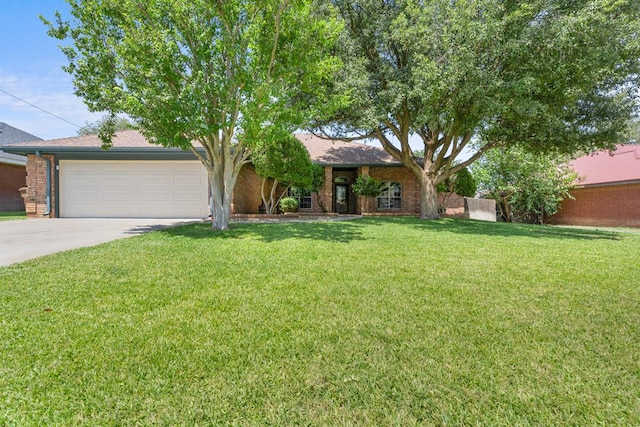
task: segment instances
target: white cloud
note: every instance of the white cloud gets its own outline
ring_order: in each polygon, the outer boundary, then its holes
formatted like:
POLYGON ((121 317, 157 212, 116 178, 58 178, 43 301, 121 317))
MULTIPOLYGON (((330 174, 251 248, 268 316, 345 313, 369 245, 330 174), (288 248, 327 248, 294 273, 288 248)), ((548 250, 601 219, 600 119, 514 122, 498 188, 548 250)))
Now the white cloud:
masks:
POLYGON ((0 91, 0 120, 43 139, 52 139, 73 136, 77 135, 78 127, 53 116, 58 116, 70 122, 81 126, 88 122, 93 122, 103 116, 98 113, 90 113, 80 98, 74 95, 71 76, 63 72, 58 68, 44 76, 35 74, 24 74, 18 75, 0 69, 0 89, 11 94, 52 114, 46 113, 0 91))

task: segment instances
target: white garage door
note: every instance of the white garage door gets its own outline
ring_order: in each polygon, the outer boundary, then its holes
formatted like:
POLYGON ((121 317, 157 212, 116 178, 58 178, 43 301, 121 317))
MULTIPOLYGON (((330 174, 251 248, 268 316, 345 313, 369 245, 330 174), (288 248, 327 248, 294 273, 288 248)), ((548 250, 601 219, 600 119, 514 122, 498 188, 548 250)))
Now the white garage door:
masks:
POLYGON ((208 214, 208 197, 207 172, 199 161, 107 161, 61 160, 59 176, 60 217, 156 218, 206 218, 208 214))

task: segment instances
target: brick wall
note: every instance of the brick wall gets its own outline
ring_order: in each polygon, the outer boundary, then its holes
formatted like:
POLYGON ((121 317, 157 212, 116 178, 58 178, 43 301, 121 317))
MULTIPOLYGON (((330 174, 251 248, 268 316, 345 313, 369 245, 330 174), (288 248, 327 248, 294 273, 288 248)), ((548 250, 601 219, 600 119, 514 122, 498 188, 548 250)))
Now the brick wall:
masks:
MULTIPOLYGON (((258 214, 260 205, 262 204, 261 192, 262 178, 257 175, 253 166, 249 165, 244 165, 238 177, 234 193, 232 213, 237 214, 258 214)), ((320 199, 328 211, 332 211, 332 193, 331 177, 332 171, 332 167, 325 167, 325 181, 330 185, 325 185, 320 191, 320 199)), ((312 205, 311 209, 303 209, 302 212, 307 213, 322 213, 322 209, 318 203, 316 195, 312 193, 312 205)))
MULTIPOLYGON (((348 179, 349 184, 353 184, 358 175, 368 175, 382 182, 388 181, 399 182, 402 186, 402 208, 398 210, 378 210, 374 199, 370 200, 369 209, 371 213, 410 214, 420 213, 420 194, 417 181, 410 171, 403 167, 369 167, 365 166, 356 170, 342 170, 325 167, 325 184, 319 193, 321 201, 328 212, 334 212, 333 199, 333 192, 334 182, 337 177, 344 177, 348 179)), ((254 168, 250 165, 245 165, 241 171, 236 184, 233 201, 233 214, 257 214, 262 201, 260 194, 261 190, 262 180, 255 172, 254 168)), ((363 210, 364 204, 364 198, 352 194, 349 203, 352 212, 360 214, 363 210)), ((315 194, 312 197, 312 208, 301 210, 306 213, 322 213, 315 194)), ((459 207, 463 210, 463 198, 455 196, 450 198, 448 206, 459 207)))
MULTIPOLYGON (((333 189, 332 184, 333 168, 329 166, 325 166, 325 182, 320 192, 319 198, 326 212, 333 212, 333 189)), ((312 197, 312 207, 314 212, 322 212, 321 208, 317 202, 316 197, 312 197)))
MULTIPOLYGON (((381 182, 397 182, 401 184, 402 196, 402 207, 400 210, 401 213, 419 213, 420 209, 420 191, 416 179, 410 171, 404 167, 369 167, 369 175, 381 182)), ((398 212, 398 210, 378 210, 375 200, 371 204, 371 211, 376 213, 391 212, 389 213, 398 212)))
POLYGON ((24 166, 5 164, 0 164, 0 212, 17 212, 25 210, 25 205, 18 188, 26 187, 26 170, 24 166))
MULTIPOLYGON (((42 217, 46 211, 47 207, 46 198, 46 162, 42 159, 30 153, 27 160, 26 173, 27 192, 24 200, 26 211, 28 217, 42 217)), ((55 190, 54 174, 55 164, 53 155, 42 155, 51 160, 51 212, 48 216, 53 218, 55 203, 55 190)))
POLYGON ((261 193, 262 178, 259 177, 252 165, 244 165, 241 170, 236 183, 233 200, 233 206, 232 213, 241 214, 255 214, 259 213, 259 206, 262 204, 261 193))
POLYGON ((579 188, 570 191, 575 200, 564 200, 561 209, 557 214, 546 219, 546 223, 553 224, 597 226, 607 226, 640 227, 640 183, 634 184, 579 188))

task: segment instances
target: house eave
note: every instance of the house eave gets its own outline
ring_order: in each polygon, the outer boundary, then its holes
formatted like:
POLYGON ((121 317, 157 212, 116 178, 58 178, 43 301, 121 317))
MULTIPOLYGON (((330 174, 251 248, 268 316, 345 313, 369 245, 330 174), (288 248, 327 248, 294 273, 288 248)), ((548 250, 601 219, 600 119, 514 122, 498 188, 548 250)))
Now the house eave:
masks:
POLYGON ((4 157, 0 157, 0 164, 10 165, 17 166, 26 166, 27 161, 25 156, 23 159, 13 158, 4 157))
POLYGON ((590 188, 615 186, 624 185, 640 184, 640 178, 635 180, 617 181, 611 182, 595 183, 578 185, 573 188, 577 189, 590 188))
POLYGON ((155 147, 112 147, 107 149, 103 149, 100 147, 70 147, 48 146, 15 146, 11 147, 5 146, 3 150, 10 153, 23 155, 28 154, 33 154, 37 151, 44 153, 54 154, 61 153, 105 153, 109 152, 120 153, 138 153, 138 154, 154 152, 160 153, 165 152, 170 152, 177 153, 190 151, 179 148, 169 148, 161 146, 155 147))
POLYGON ((114 147, 107 149, 103 149, 99 147, 70 147, 48 146, 22 146, 10 148, 12 153, 25 155, 33 154, 37 151, 43 154, 54 154, 58 160, 198 160, 192 152, 178 148, 167 148, 162 146, 154 147, 114 147))
POLYGON ((325 167, 340 168, 358 168, 366 166, 373 167, 403 167, 402 163, 328 163, 326 162, 312 161, 317 164, 325 167))

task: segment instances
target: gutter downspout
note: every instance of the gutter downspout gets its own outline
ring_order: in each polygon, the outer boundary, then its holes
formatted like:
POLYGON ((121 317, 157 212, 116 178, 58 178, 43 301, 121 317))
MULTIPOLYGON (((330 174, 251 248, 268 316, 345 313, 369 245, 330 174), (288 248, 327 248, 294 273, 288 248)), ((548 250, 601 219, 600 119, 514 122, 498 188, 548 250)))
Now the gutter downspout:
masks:
POLYGON ((42 156, 39 150, 35 152, 36 156, 44 160, 46 165, 46 212, 42 216, 48 216, 51 212, 51 160, 42 156))

